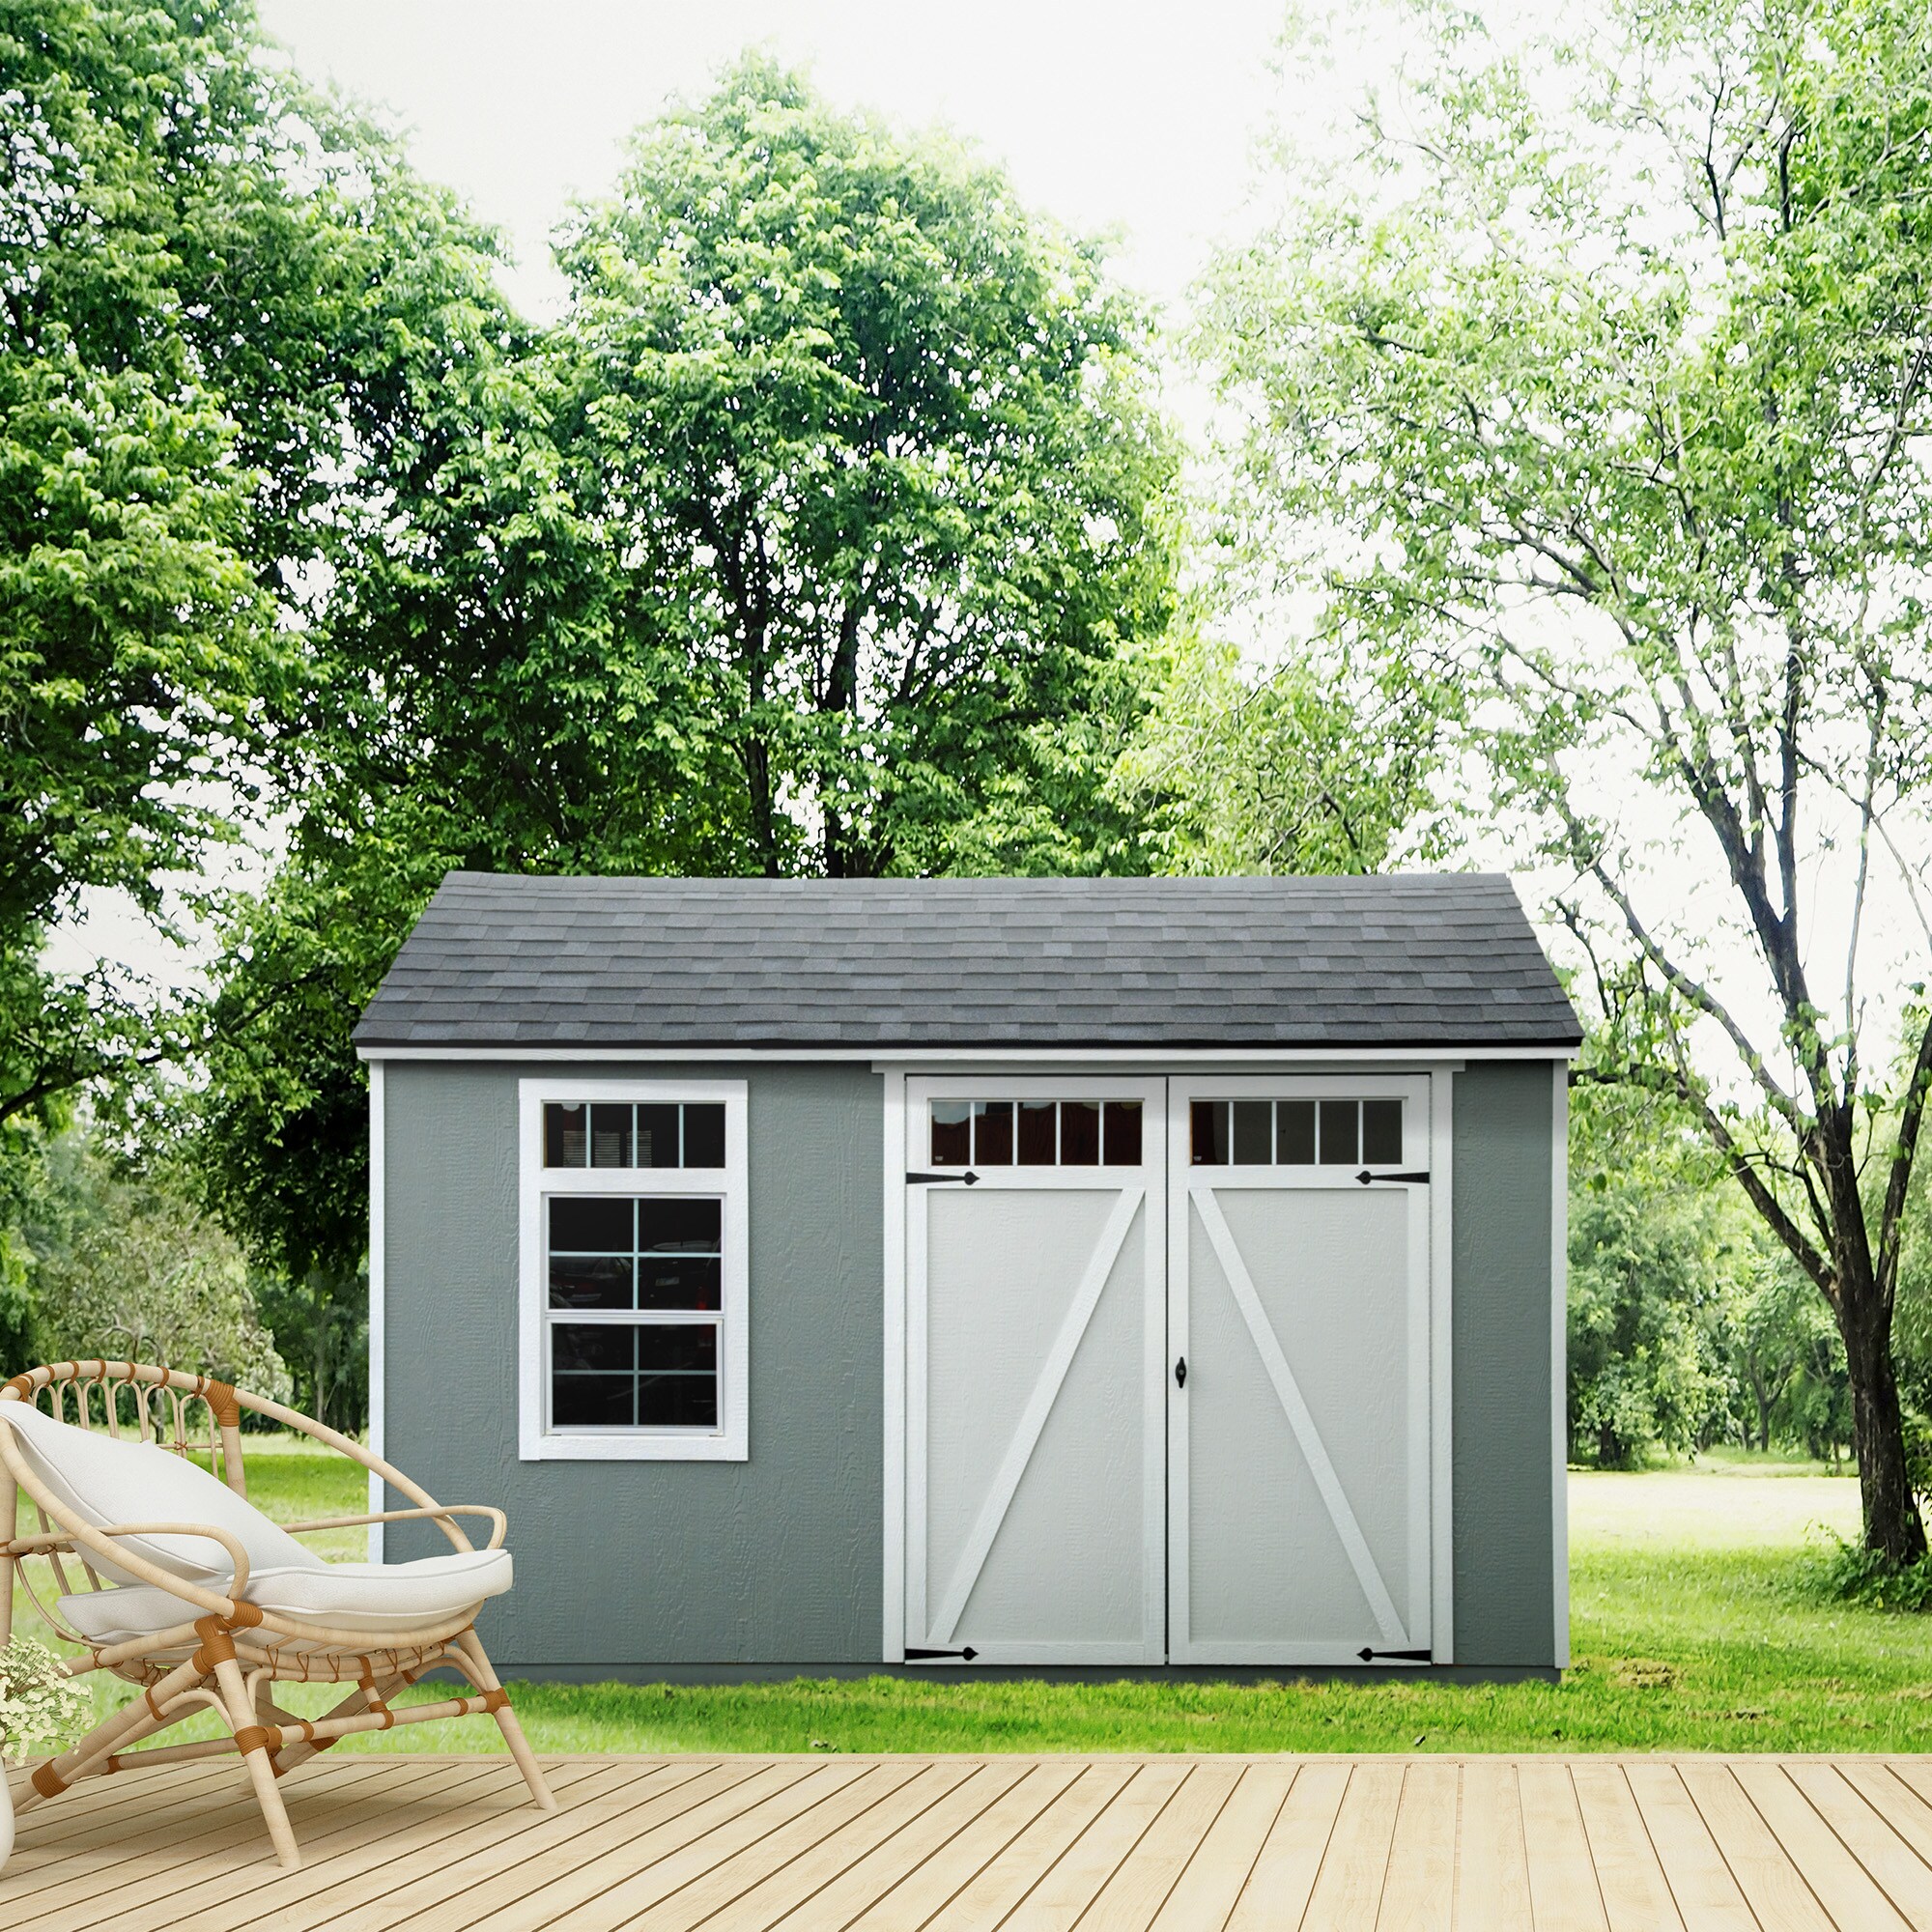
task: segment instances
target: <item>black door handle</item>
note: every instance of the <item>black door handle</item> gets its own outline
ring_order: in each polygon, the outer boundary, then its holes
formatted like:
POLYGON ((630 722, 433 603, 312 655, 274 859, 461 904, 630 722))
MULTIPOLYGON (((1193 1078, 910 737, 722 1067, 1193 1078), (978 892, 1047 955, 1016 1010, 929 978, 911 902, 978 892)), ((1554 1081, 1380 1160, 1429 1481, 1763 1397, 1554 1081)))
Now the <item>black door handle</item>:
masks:
POLYGON ((1187 1366, 1183 1355, 1177 1360, 1175 1371, 1175 1378, 1178 1387, 1184 1387, 1187 1377, 1187 1366))

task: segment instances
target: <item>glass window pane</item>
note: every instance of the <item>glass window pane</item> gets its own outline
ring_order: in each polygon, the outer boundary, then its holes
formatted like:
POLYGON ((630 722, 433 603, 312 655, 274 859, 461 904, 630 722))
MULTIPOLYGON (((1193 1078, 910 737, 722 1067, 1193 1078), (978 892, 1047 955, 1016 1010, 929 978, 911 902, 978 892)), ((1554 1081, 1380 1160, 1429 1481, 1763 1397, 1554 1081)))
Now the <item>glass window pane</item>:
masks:
POLYGON ((974 1103, 974 1159, 979 1165, 991 1166, 1012 1165, 1013 1160, 1013 1104, 1010 1100, 974 1103))
POLYGON ((1110 1101, 1103 1104, 1104 1163, 1113 1166, 1139 1166, 1143 1160, 1142 1103, 1138 1101, 1110 1101))
POLYGON ((1232 1103, 1232 1158, 1236 1165, 1269 1165, 1272 1160, 1272 1103, 1265 1101, 1236 1101, 1232 1103))
POLYGON ((1228 1161, 1228 1102, 1195 1100, 1190 1104, 1191 1159, 1193 1165, 1225 1165, 1228 1161))
POLYGON ((724 1106, 721 1103, 685 1104, 683 1108, 683 1166, 687 1168, 723 1168, 725 1163, 724 1106))
POLYGON ((637 1265, 637 1305, 643 1309, 718 1311, 722 1305, 722 1260, 715 1256, 695 1256, 673 1253, 650 1252, 639 1255, 637 1265))
POLYGON ((552 1256, 549 1264, 550 1307, 567 1309, 625 1310, 634 1307, 634 1262, 630 1256, 552 1256))
POLYGON ((553 1369, 557 1375, 603 1374, 632 1375, 635 1367, 635 1326, 615 1323, 581 1324, 558 1321, 552 1327, 553 1369))
POLYGON ((721 1244, 722 1203, 715 1199, 645 1199, 639 1203, 639 1250, 652 1252, 719 1253, 721 1244))
POLYGON ((718 1418, 717 1361, 718 1328, 712 1323, 639 1327, 636 1331, 638 1353, 638 1421, 644 1426, 716 1428, 718 1418))
POLYGON ((557 1197, 550 1202, 550 1247, 553 1252, 628 1254, 634 1250, 635 1204, 631 1198, 557 1197))
POLYGON ((1057 1158, 1056 1122, 1056 1103, 1050 1101, 1023 1102, 1018 1104, 1018 1162, 1022 1165, 1055 1165, 1057 1158))
MULTIPOLYGON (((559 1370, 553 1377, 552 1424, 558 1429, 610 1428, 634 1427, 636 1379, 632 1374, 610 1375, 559 1370)), ((618 1328, 615 1333, 627 1335, 630 1331, 618 1328)))
POLYGON ((1314 1165, 1316 1152, 1316 1106, 1312 1100, 1284 1100, 1276 1103, 1277 1165, 1314 1165))
POLYGON ((1093 1166, 1100 1164, 1100 1105, 1094 1101, 1066 1100, 1060 1102, 1061 1164, 1066 1166, 1093 1166))
POLYGON ((1359 1103, 1352 1101, 1324 1101, 1320 1102, 1320 1163, 1324 1165, 1339 1164, 1353 1165, 1359 1161, 1358 1125, 1359 1103))
POLYGON ((546 1103, 544 1110, 545 1141, 545 1165, 549 1167, 582 1167, 587 1165, 586 1111, 582 1103, 546 1103))
POLYGON ((931 1106, 931 1158, 933 1165, 941 1167, 967 1167, 971 1158, 970 1133, 971 1104, 966 1102, 935 1102, 931 1106))
POLYGON ((642 1168, 676 1168, 679 1164, 679 1106, 672 1104, 639 1104, 636 1110, 636 1166, 642 1168))
POLYGON ((631 1153, 633 1107, 628 1104, 597 1104, 590 1108, 590 1165, 598 1167, 629 1168, 632 1164, 631 1153))
POLYGON ((1362 1104, 1362 1156, 1365 1162, 1376 1164, 1396 1164, 1403 1160, 1403 1103, 1399 1100, 1365 1100, 1362 1104))

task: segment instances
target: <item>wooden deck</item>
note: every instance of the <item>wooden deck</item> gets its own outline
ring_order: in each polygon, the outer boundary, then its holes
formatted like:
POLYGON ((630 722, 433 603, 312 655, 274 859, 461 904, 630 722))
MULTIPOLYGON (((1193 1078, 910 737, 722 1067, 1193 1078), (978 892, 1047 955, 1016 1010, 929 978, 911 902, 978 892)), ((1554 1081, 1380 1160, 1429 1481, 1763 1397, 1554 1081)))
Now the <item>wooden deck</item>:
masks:
POLYGON ((284 1787, 307 1862, 299 1873, 279 1871, 234 1761, 129 1772, 81 1786, 22 1818, 19 1847, 0 1880, 0 1924, 58 1932, 182 1926, 331 1932, 661 1928, 1009 1928, 1009 1932, 1179 1932, 1451 1927, 1550 1932, 1932 1930, 1932 1759, 1834 1758, 559 1758, 548 1760, 562 1810, 539 1815, 504 1758, 336 1756, 294 1772, 284 1787))

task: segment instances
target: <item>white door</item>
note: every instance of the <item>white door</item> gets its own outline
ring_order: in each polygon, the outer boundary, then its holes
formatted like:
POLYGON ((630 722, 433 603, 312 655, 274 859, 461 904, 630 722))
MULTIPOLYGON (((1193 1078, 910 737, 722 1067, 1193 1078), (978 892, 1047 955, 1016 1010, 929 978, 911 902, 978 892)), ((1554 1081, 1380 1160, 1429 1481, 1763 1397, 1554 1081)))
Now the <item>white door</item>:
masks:
POLYGON ((905 1656, 908 1661, 1041 1664, 1159 1662, 1165 1658, 1165 1084, 1158 1080, 980 1078, 908 1080, 906 1092, 906 1479, 905 1656))
POLYGON ((1175 1663, 1324 1664, 1430 1659, 1430 1080, 1382 1076, 1214 1079, 1205 1076, 1170 1082, 1169 1411, 1169 1647, 1175 1663))

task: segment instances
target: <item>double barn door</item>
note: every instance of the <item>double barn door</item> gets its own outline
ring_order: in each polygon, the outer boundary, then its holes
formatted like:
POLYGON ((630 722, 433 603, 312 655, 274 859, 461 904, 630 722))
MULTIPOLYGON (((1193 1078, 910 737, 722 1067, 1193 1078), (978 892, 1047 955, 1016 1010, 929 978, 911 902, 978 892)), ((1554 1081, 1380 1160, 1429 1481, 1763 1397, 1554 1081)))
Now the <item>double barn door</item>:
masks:
POLYGON ((904 1657, 916 1662, 1308 1664, 1430 1658, 1430 1085, 1428 1077, 908 1080, 906 1094, 904 1657))

